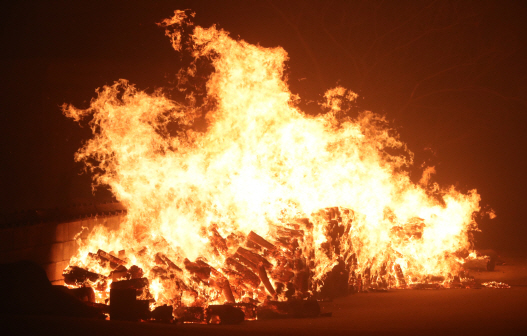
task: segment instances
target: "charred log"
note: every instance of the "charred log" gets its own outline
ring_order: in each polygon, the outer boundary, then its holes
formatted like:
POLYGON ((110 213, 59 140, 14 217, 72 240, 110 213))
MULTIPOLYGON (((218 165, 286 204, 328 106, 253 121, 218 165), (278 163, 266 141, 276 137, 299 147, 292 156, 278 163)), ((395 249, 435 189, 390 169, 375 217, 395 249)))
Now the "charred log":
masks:
POLYGON ((136 290, 133 288, 111 288, 110 290, 110 318, 113 320, 118 320, 137 321, 141 319, 147 320, 149 316, 149 300, 136 300, 136 290))
POLYGON ((69 285, 78 285, 86 283, 88 281, 93 283, 101 280, 105 280, 107 278, 100 274, 89 271, 76 266, 70 266, 63 274, 64 278, 64 282, 69 285))
POLYGON ((180 321, 185 322, 189 322, 200 323, 204 321, 205 321, 205 312, 203 307, 181 307, 176 310, 176 316, 180 321))
POLYGON ((173 306, 164 305, 163 306, 159 306, 154 309, 150 314, 150 318, 157 322, 168 323, 172 322, 173 318, 173 306))
POLYGON ((238 324, 244 321, 245 316, 242 310, 231 305, 210 305, 206 310, 206 319, 207 323, 212 324, 238 324))
POLYGON ((120 281, 112 282, 110 286, 111 289, 131 289, 138 290, 148 286, 149 282, 147 278, 135 278, 137 279, 124 280, 120 281))
POLYGON ((241 302, 243 303, 238 303, 231 305, 239 309, 241 309, 245 316, 246 321, 247 320, 255 320, 257 317, 257 307, 254 303, 248 302, 241 302))
POLYGON ((74 288, 68 289, 68 292, 81 301, 94 303, 95 301, 95 293, 92 287, 81 287, 79 288, 74 288))

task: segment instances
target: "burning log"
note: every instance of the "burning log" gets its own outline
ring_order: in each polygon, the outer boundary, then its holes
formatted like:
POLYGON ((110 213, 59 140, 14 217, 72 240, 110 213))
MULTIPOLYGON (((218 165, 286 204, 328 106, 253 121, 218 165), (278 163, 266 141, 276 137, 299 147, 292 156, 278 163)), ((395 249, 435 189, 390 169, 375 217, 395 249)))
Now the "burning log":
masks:
POLYGON ((198 263, 192 262, 186 258, 185 257, 184 263, 186 270, 195 275, 200 279, 204 281, 210 278, 211 268, 210 266, 200 266, 198 263))
POLYGON ((294 252, 299 246, 297 239, 293 239, 286 237, 278 237, 275 242, 276 244, 277 245, 282 247, 290 251, 290 252, 294 252))
POLYGON ((163 279, 168 279, 168 275, 167 277, 168 272, 167 270, 163 268, 158 266, 155 266, 151 269, 150 273, 154 275, 156 277, 163 279))
POLYGON ((400 265, 399 264, 395 264, 394 267, 399 287, 406 287, 406 280, 405 280, 403 272, 400 265))
POLYGON ((227 278, 220 272, 203 261, 198 259, 195 263, 199 266, 210 269, 211 274, 217 279, 210 279, 210 284, 216 287, 220 291, 222 292, 227 302, 231 303, 235 303, 235 301, 230 284, 227 278))
POLYGON ((122 265, 119 265, 116 269, 111 272, 109 276, 112 280, 113 281, 118 281, 123 278, 129 279, 131 276, 126 267, 122 265))
POLYGON ((177 273, 181 273, 184 271, 183 270, 170 260, 167 256, 162 253, 157 253, 155 256, 155 260, 158 265, 161 265, 166 266, 171 270, 177 273))
MULTIPOLYGON (((101 267, 105 268, 108 266, 109 260, 101 257, 98 255, 94 253, 89 252, 88 254, 88 258, 92 260, 94 262, 98 263, 101 267)), ((114 267, 118 266, 117 264, 113 264, 114 267)))
POLYGON ((262 249, 263 248, 259 245, 249 240, 246 240, 245 242, 245 246, 250 249, 253 250, 260 252, 262 249))
POLYGON ((221 270, 223 274, 224 274, 228 277, 229 281, 233 286, 231 288, 232 292, 235 297, 235 298, 239 299, 241 298, 240 294, 244 291, 249 289, 248 284, 243 280, 245 280, 244 276, 240 273, 228 268, 222 268, 221 270))
POLYGON ((230 304, 235 303, 235 301, 229 281, 227 279, 223 279, 222 283, 221 281, 221 286, 223 290, 223 293, 227 302, 232 303, 230 304))
POLYGON ((276 246, 266 240, 262 237, 252 231, 247 235, 247 240, 271 251, 276 249, 276 246))
POLYGON ((223 278, 223 276, 221 273, 204 261, 200 259, 199 259, 195 261, 195 265, 196 264, 201 267, 210 269, 210 273, 214 276, 218 277, 219 278, 223 278))
MULTIPOLYGON (((104 251, 100 249, 97 251, 97 255, 103 259, 108 260, 112 265, 112 263, 116 265, 125 265, 126 263, 126 262, 104 251)), ((114 268, 118 266, 113 267, 114 268)))
POLYGON ((262 262, 258 266, 258 274, 260 278, 260 279, 269 293, 270 294, 274 297, 276 296, 276 292, 271 283, 270 282, 269 278, 268 278, 266 270, 262 262))
POLYGON ((276 269, 272 271, 271 276, 274 279, 281 282, 286 283, 290 281, 294 276, 295 275, 294 272, 291 271, 287 269, 276 269))
POLYGON ((226 239, 225 239, 220 235, 215 227, 213 227, 209 229, 210 233, 209 238, 214 247, 221 253, 224 254, 228 251, 227 243, 226 239))
POLYGON ((256 273, 258 273, 258 266, 244 257, 240 254, 239 253, 236 253, 230 257, 232 258, 250 269, 252 271, 256 273))
POLYGON ((273 266, 267 259, 260 255, 250 251, 242 247, 239 247, 236 252, 236 254, 237 254, 248 260, 254 265, 256 266, 262 263, 266 269, 271 269, 273 266))
POLYGON ((287 224, 294 227, 294 229, 289 228, 279 225, 271 225, 272 231, 274 236, 280 237, 283 238, 303 238, 305 233, 304 234, 304 230, 297 229, 301 226, 297 224, 287 224))
POLYGON ((260 278, 254 273, 246 267, 241 264, 232 258, 228 257, 225 261, 226 265, 231 267, 235 270, 243 277, 243 281, 248 284, 252 286, 253 288, 257 288, 259 286, 260 282, 260 278))

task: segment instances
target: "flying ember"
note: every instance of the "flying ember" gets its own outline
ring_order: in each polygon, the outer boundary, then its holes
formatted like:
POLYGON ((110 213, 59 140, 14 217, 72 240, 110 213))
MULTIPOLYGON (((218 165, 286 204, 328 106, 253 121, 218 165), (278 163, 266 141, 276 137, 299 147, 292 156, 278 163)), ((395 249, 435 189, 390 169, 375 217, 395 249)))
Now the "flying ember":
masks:
POLYGON ((96 228, 82 245, 65 272, 66 282, 73 286, 90 285, 95 289, 98 303, 109 299, 110 288, 124 281, 135 281, 140 297, 154 306, 169 305, 175 309, 244 302, 258 303, 320 297, 328 283, 343 278, 344 287, 359 290, 366 288, 400 288, 434 279, 444 287, 454 283, 471 248, 470 231, 477 229, 473 216, 480 211, 480 198, 475 190, 465 193, 428 182, 429 168, 419 183, 412 182, 409 176, 412 154, 382 116, 366 111, 350 116, 346 108, 358 95, 340 86, 326 91, 318 116, 308 115, 299 109, 300 98, 290 93, 284 71, 288 56, 283 48, 266 48, 231 38, 228 32, 215 27, 205 28, 193 25, 189 11, 176 11, 174 16, 160 23, 177 52, 192 55, 193 63, 178 73, 180 89, 187 88, 185 101, 174 101, 160 89, 150 95, 124 80, 102 87, 87 110, 64 104, 63 113, 77 121, 88 120, 94 135, 76 154, 76 160, 84 162, 93 175, 94 186, 107 185, 128 212, 118 231, 96 228), (214 68, 206 80, 206 95, 188 89, 205 62, 214 68), (194 127, 205 119, 206 129, 194 127))

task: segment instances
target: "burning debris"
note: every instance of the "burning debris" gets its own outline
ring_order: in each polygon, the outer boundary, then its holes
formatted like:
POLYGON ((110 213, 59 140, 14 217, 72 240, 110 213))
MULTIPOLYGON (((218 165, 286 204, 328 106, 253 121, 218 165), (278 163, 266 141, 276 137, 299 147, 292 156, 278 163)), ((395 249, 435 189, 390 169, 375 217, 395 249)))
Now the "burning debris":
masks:
POLYGON ((412 182, 407 169, 412 163, 412 155, 382 117, 370 112, 361 112, 352 117, 352 111, 342 109, 358 96, 341 86, 328 91, 319 116, 309 116, 298 109, 298 98, 289 92, 284 73, 287 54, 281 47, 268 49, 230 38, 228 33, 213 26, 208 29, 193 25, 188 12, 176 11, 175 16, 161 23, 176 50, 190 52, 195 61, 179 73, 179 87, 186 95, 185 103, 173 101, 161 91, 150 94, 138 90, 124 80, 102 88, 87 110, 64 105, 64 114, 78 121, 89 117, 94 136, 75 156, 93 173, 95 185, 108 185, 127 210, 126 220, 117 232, 108 232, 103 227, 95 229, 64 272, 65 283, 72 287, 92 287, 95 292, 95 303, 109 308, 111 318, 171 320, 172 309, 179 320, 190 322, 235 323, 244 319, 315 316, 321 314, 316 300, 352 292, 383 291, 392 288, 416 288, 471 287, 473 281, 463 273, 466 256, 471 246, 468 234, 477 227, 473 217, 479 210, 479 196, 474 189, 465 194, 450 188, 412 182), (201 62, 210 62, 214 68, 204 87, 193 88, 201 62), (206 131, 196 129, 201 119, 207 122, 206 131))
POLYGON ((482 286, 489 288, 504 289, 509 289, 511 288, 510 285, 501 282, 491 281, 490 282, 482 283, 482 286))

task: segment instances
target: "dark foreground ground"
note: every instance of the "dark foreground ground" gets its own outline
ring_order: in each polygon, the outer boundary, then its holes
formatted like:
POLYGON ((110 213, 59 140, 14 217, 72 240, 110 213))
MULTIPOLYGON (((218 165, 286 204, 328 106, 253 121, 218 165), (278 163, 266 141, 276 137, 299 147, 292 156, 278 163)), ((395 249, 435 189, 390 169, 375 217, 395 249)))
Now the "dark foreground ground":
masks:
POLYGON ((332 317, 301 319, 289 319, 246 322, 234 326, 178 324, 173 325, 96 320, 46 316, 31 316, 9 315, 0 318, 0 335, 88 335, 92 336, 113 335, 127 336, 138 335, 317 335, 516 335, 527 334, 527 258, 508 259, 507 265, 497 266, 496 271, 475 273, 475 276, 483 281, 494 280, 506 282, 512 285, 512 289, 495 289, 395 290, 384 293, 366 293, 353 295, 322 304, 323 312, 333 312, 332 317))

